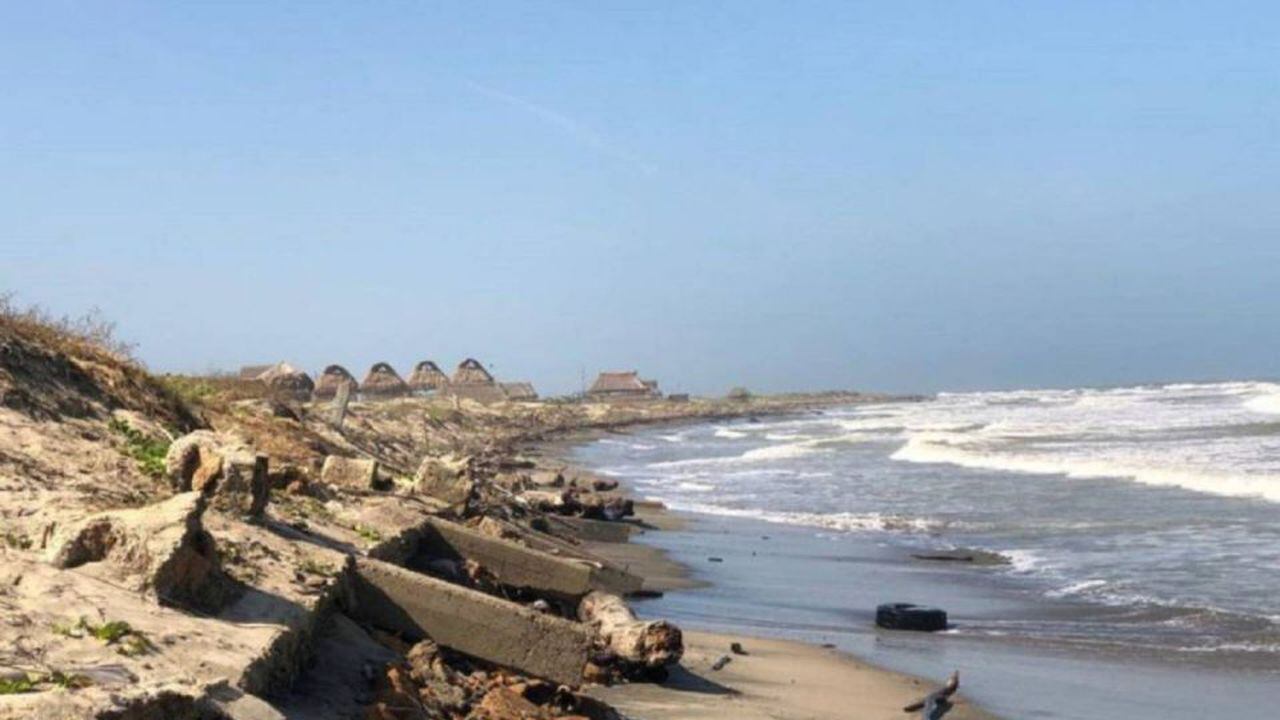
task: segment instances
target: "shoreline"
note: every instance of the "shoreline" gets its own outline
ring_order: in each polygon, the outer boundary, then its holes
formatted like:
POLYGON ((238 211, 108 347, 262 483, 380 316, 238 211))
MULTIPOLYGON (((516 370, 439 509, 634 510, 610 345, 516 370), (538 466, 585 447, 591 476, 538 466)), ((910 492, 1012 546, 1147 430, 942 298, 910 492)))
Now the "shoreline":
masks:
MULTIPOLYGON (((741 631, 717 632, 685 630, 685 657, 667 682, 629 684, 596 688, 591 693, 626 714, 658 720, 713 718, 848 718, 899 718, 909 716, 901 708, 938 688, 946 678, 927 679, 885 668, 831 645, 759 635, 741 631), (713 669, 717 661, 730 656, 730 662, 719 670, 713 669), (730 649, 736 643, 749 653, 739 656, 730 649)), ((691 519, 658 503, 637 498, 630 537, 624 542, 590 542, 585 549, 644 578, 644 590, 659 593, 687 593, 713 587, 711 582, 694 577, 693 567, 673 558, 667 550, 636 540, 638 535, 689 530, 691 519)), ((548 460, 561 463, 577 477, 595 478, 599 475, 568 458, 566 450, 591 439, 555 442, 538 448, 548 460)), ((954 706, 948 717, 958 720, 998 720, 996 716, 969 702, 963 691, 953 698, 954 706)), ((645 600, 634 603, 638 614, 648 615, 645 600)), ((618 489, 631 496, 635 489, 622 480, 618 489)))
MULTIPOLYGON (((1118 706, 1132 706, 1136 717, 1192 719, 1213 705, 1227 718, 1268 706, 1277 698, 1273 671, 1216 663, 1196 654, 1151 657, 1146 645, 1107 652, 1095 644, 1066 645, 1017 635, 1019 623, 1066 622, 1077 616, 1070 602, 1030 595, 981 566, 911 560, 918 544, 899 535, 825 532, 818 528, 748 517, 667 510, 679 523, 671 532, 632 538, 653 547, 665 561, 682 567, 701 588, 639 603, 637 611, 691 628, 742 637, 786 638, 817 646, 833 642, 856 660, 909 677, 941 678, 955 668, 962 672, 961 688, 986 712, 1005 717, 1035 716, 1077 719, 1112 716, 1118 706), (959 630, 939 636, 878 631, 870 623, 875 604, 897 599, 941 605, 951 613, 959 630), (1221 691, 1221 698, 1206 705, 1206 698, 1221 691)), ((579 466, 612 467, 612 450, 584 451, 571 455, 579 466)), ((624 489, 636 492, 647 476, 610 475, 624 489)))

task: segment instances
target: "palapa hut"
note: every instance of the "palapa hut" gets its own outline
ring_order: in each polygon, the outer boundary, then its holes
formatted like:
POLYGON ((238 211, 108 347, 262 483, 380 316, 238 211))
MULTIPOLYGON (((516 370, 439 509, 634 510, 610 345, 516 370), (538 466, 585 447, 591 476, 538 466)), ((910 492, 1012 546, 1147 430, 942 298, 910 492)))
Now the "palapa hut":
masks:
POLYGON ((495 381, 492 375, 485 369, 481 363, 473 358, 467 358, 459 364, 451 380, 451 384, 460 386, 469 385, 494 385, 495 381))
POLYGON ((272 366, 255 378, 264 383, 276 394, 286 396, 297 401, 306 401, 311 395, 316 385, 306 373, 284 362, 272 366))
POLYGON ((601 372, 587 393, 588 398, 599 400, 624 400, 647 399, 655 397, 657 385, 656 381, 646 381, 639 378, 637 371, 613 371, 611 372, 601 372))
POLYGON ((317 380, 313 393, 313 398, 317 400, 324 400, 331 399, 335 396, 342 385, 349 383, 353 392, 358 390, 359 386, 355 379, 344 367, 335 364, 326 367, 317 380))
POLYGON ((499 402, 507 399, 502 387, 498 385, 492 375, 485 369, 481 363, 473 358, 467 358, 458 365, 445 392, 451 396, 471 399, 485 404, 499 402))
POLYGON ((528 382, 514 382, 510 383, 500 383, 501 388, 508 400, 518 402, 528 402, 537 401, 539 397, 532 384, 528 382))
POLYGON ((380 362, 374 364, 360 384, 360 392, 362 397, 373 398, 382 398, 402 396, 409 392, 409 387, 405 382, 388 363, 380 362))
POLYGON ((441 390, 449 384, 449 377, 432 361, 426 360, 417 364, 407 380, 410 391, 422 393, 441 390))

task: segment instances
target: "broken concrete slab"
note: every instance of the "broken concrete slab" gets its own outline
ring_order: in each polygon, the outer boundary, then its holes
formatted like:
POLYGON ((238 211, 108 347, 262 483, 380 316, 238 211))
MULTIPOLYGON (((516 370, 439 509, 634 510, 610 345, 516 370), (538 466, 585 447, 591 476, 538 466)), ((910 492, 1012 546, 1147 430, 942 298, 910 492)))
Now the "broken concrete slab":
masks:
POLYGON ((376 460, 328 455, 325 460, 322 468, 320 477, 323 482, 342 488, 365 490, 375 489, 379 464, 376 460))
POLYGON ((70 569, 93 563, 106 563, 111 567, 102 571, 119 585, 147 593, 163 601, 195 605, 205 610, 216 609, 230 588, 220 570, 214 540, 201 523, 207 502, 201 493, 192 491, 143 508, 110 511, 93 515, 64 528, 56 534, 46 551, 47 562, 59 568, 70 569))
POLYGON ((269 500, 268 458, 254 451, 245 440, 234 435, 199 429, 174 441, 167 452, 165 462, 167 475, 179 491, 199 491, 212 498, 217 508, 254 517, 261 517, 269 500))
POLYGON ((508 601, 373 559, 357 558, 355 562, 355 578, 349 612, 369 623, 416 639, 429 638, 444 646, 490 662, 567 685, 580 685, 593 642, 593 633, 582 624, 541 613, 508 601))
POLYGON ((419 493, 442 501, 452 506, 464 505, 471 497, 475 487, 471 471, 472 458, 462 456, 447 455, 443 456, 428 456, 422 461, 415 475, 416 488, 419 493))
POLYGON ((595 520, 568 516, 547 515, 546 520, 553 533, 585 541, 619 543, 628 542, 630 537, 632 526, 627 523, 595 520))
POLYGON ((576 600, 591 591, 598 590, 624 595, 639 590, 643 583, 642 579, 604 562, 560 557, 504 539, 487 535, 443 519, 431 518, 424 524, 418 557, 471 560, 483 567, 504 585, 526 588, 565 599, 576 600))

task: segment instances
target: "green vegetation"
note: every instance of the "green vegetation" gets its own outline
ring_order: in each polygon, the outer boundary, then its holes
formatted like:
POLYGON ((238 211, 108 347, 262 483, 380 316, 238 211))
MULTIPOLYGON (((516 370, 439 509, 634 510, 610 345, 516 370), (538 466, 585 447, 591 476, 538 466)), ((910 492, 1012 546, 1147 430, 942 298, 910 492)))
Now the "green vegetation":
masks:
POLYGON ((36 683, 28 677, 15 677, 13 678, 0 678, 0 695, 9 695, 36 692, 36 683))
POLYGON ((51 628, 54 633, 62 636, 76 638, 90 636, 102 641, 108 645, 114 645, 119 654, 131 657, 147 654, 155 650, 155 645, 140 631, 134 629, 125 621, 109 621, 99 625, 92 624, 83 616, 75 623, 58 623, 51 628))
POLYGON ((159 382, 166 388, 189 406, 195 406, 204 404, 206 400, 219 392, 219 388, 207 378, 175 375, 163 375, 158 378, 159 382))
POLYGON ((76 689, 91 686, 93 681, 87 676, 80 674, 67 674, 60 671, 53 671, 43 678, 42 681, 66 689, 76 689))
POLYGON ((29 673, 19 676, 0 678, 0 696, 36 692, 41 689, 38 685, 51 685, 65 689, 77 689, 87 687, 93 684, 90 677, 80 674, 73 673, 69 674, 56 670, 42 676, 29 673))
POLYGON ((298 569, 301 573, 319 575, 325 577, 334 577, 338 572, 331 566, 320 562, 312 558, 308 557, 298 564, 298 569))
POLYGON ((30 538, 24 535, 14 533, 6 531, 1 536, 5 545, 10 548, 21 550, 26 550, 32 548, 32 542, 30 538))
POLYGON ((374 528, 359 524, 354 527, 355 532, 369 542, 374 543, 381 541, 383 538, 382 534, 374 528))
POLYGON ((110 430, 121 436, 125 444, 125 453, 135 460, 140 471, 149 476, 157 478, 163 476, 165 469, 165 460, 170 444, 169 440, 150 437, 123 420, 113 419, 109 425, 110 430))

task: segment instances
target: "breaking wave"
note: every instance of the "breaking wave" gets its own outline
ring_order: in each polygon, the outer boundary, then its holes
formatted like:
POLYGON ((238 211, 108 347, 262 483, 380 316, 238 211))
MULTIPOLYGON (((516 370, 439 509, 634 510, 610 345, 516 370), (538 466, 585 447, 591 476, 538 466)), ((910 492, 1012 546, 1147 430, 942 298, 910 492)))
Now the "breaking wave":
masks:
POLYGON ((936 436, 922 435, 911 438, 890 457, 894 460, 917 463, 951 464, 960 467, 1023 473, 1037 475, 1058 475, 1078 479, 1098 479, 1105 478, 1126 479, 1152 486, 1176 487, 1192 491, 1232 497, 1259 497, 1274 502, 1280 502, 1280 478, 1274 475, 1234 473, 1138 464, 1121 460, 1079 458, 1066 455, 1040 454, 1017 454, 1013 452, 977 449, 936 436))
POLYGON ((755 519, 778 524, 812 527, 845 532, 874 531, 887 531, 917 533, 936 533, 950 526, 948 522, 939 520, 877 513, 834 513, 830 514, 799 512, 769 511, 745 508, 733 508, 698 502, 676 501, 669 504, 675 510, 713 515, 755 519))

